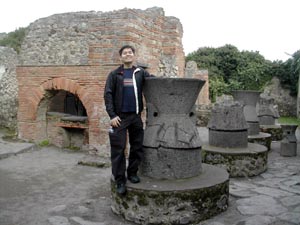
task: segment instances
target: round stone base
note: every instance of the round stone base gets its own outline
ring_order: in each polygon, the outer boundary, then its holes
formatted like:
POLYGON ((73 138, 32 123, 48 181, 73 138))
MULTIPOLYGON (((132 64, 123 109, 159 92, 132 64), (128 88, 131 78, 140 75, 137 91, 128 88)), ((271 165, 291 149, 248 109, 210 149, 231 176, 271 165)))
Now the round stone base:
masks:
POLYGON ((278 141, 282 140, 283 136, 283 132, 281 126, 279 125, 260 125, 260 128, 261 132, 267 133, 271 134, 271 140, 274 141, 278 141))
POLYGON ((267 133, 259 132, 258 134, 254 135, 248 135, 248 141, 252 143, 260 144, 266 146, 269 151, 271 148, 271 143, 272 141, 271 134, 267 133))
POLYGON ((229 176, 226 170, 210 165, 202 164, 203 169, 201 174, 195 177, 183 179, 167 180, 152 179, 147 177, 141 177, 141 183, 135 184, 127 183, 127 194, 124 196, 119 196, 116 192, 115 183, 111 180, 112 204, 111 208, 113 212, 121 216, 127 220, 139 224, 155 224, 160 225, 183 224, 193 224, 210 218, 224 211, 228 208, 229 189, 229 176))
POLYGON ((203 156, 203 162, 206 163, 216 165, 227 170, 231 177, 249 177, 258 175, 266 171, 267 167, 267 163, 268 151, 266 147, 262 145, 253 143, 248 143, 248 148, 224 148, 212 146, 208 145, 202 146, 203 156))

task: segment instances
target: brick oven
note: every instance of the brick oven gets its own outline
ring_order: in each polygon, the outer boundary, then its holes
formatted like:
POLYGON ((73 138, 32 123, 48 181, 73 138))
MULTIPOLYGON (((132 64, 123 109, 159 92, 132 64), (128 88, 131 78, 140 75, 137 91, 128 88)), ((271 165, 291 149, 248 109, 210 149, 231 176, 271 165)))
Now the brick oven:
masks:
POLYGON ((18 90, 18 132, 19 138, 33 141, 38 143, 44 140, 61 147, 97 149, 100 153, 107 154, 107 148, 108 142, 107 129, 109 125, 109 118, 106 113, 103 101, 103 91, 107 75, 113 69, 119 65, 118 49, 125 44, 131 44, 136 48, 138 61, 149 66, 148 71, 159 76, 166 75, 177 76, 184 75, 185 58, 181 41, 183 33, 181 23, 177 18, 165 16, 162 8, 154 7, 146 10, 126 9, 110 12, 83 12, 59 14, 37 20, 29 26, 29 30, 23 43, 17 68, 18 90))

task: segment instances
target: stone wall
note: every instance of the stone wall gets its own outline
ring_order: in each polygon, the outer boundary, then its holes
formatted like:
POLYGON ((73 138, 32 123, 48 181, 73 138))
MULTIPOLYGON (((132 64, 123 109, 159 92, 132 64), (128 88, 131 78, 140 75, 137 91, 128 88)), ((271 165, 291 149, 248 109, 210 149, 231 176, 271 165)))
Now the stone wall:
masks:
POLYGON ((209 81, 208 70, 199 70, 195 61, 189 61, 186 63, 185 72, 185 77, 190 78, 195 78, 200 79, 205 81, 205 83, 200 92, 195 104, 197 105, 195 106, 208 105, 211 103, 209 97, 209 81))
POLYGON ((279 106, 278 107, 278 111, 280 116, 289 116, 296 117, 297 115, 297 98, 295 97, 290 96, 290 91, 287 89, 282 88, 280 84, 280 80, 276 77, 275 77, 271 80, 270 85, 268 85, 264 90, 264 95, 274 98, 274 104, 279 106))
POLYGON ((148 65, 151 73, 161 76, 183 76, 185 59, 182 44, 182 38, 183 32, 181 23, 176 17, 166 17, 162 8, 154 7, 146 10, 130 9, 126 9, 110 12, 80 12, 59 14, 37 20, 29 26, 29 31, 22 45, 22 53, 20 56, 20 65, 93 65, 119 63, 118 49, 125 44, 131 44, 137 49, 137 61, 148 65))
MULTIPOLYGON (((51 137, 58 137, 62 133, 56 133, 59 129, 49 129, 46 116, 49 105, 53 103, 53 93, 63 91, 76 95, 83 104, 88 116, 88 128, 79 127, 86 130, 89 146, 106 152, 108 141, 107 129, 109 125, 109 119, 105 110, 103 99, 103 94, 105 82, 108 73, 119 65, 119 56, 118 51, 123 44, 131 44, 137 49, 137 62, 149 65, 148 71, 159 76, 184 76, 184 54, 181 40, 183 32, 181 23, 177 18, 165 16, 163 9, 154 7, 146 10, 126 9, 110 12, 83 12, 59 14, 37 20, 28 27, 28 31, 21 49, 19 65, 17 69, 19 92, 18 125, 19 138, 30 140, 38 142, 51 137)), ((56 126, 54 122, 51 127, 56 126)))
POLYGON ((0 126, 15 130, 17 122, 16 120, 17 116, 17 105, 18 105, 17 101, 18 89, 16 77, 17 54, 12 48, 4 47, 0 46, 0 126))

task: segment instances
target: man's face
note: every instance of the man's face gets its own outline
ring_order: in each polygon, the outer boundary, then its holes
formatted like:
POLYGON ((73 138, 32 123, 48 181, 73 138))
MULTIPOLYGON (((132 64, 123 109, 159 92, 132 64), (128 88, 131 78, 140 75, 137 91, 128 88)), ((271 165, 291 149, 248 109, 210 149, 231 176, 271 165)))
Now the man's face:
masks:
POLYGON ((131 48, 125 48, 122 52, 121 56, 120 57, 120 61, 121 59, 122 63, 127 64, 132 63, 134 60, 135 56, 131 48))

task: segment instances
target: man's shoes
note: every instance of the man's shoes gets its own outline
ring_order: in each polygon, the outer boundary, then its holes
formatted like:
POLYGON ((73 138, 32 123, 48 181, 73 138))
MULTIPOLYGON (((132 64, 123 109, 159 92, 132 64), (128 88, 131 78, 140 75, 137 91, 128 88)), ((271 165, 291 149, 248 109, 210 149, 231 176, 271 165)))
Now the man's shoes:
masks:
POLYGON ((128 179, 131 183, 139 183, 140 182, 140 178, 136 175, 131 175, 133 176, 129 176, 128 179))
POLYGON ((117 185, 116 190, 117 194, 121 195, 125 195, 126 193, 126 188, 125 183, 120 183, 118 184, 117 185))

